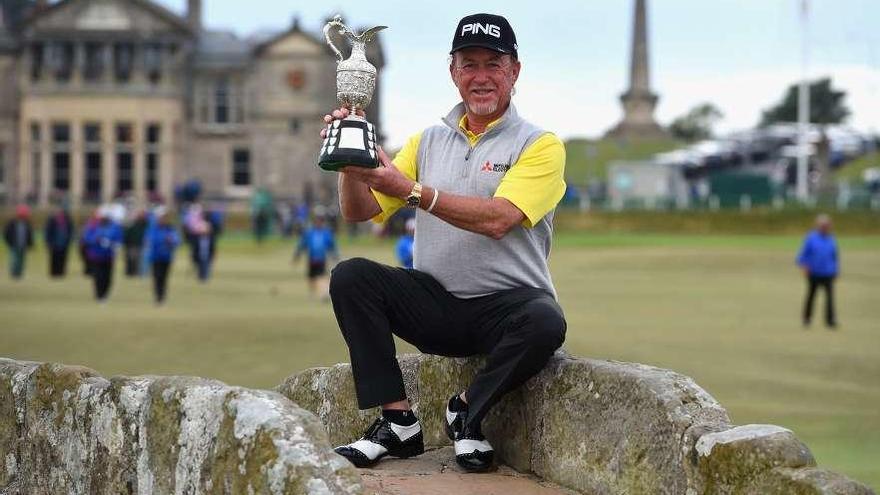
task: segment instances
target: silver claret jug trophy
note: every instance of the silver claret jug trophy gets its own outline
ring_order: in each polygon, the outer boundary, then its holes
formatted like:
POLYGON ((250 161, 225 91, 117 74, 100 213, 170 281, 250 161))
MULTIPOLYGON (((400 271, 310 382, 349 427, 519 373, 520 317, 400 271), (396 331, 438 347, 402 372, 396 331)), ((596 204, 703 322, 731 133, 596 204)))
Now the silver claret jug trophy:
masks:
POLYGON ((345 166, 351 165, 369 168, 378 167, 377 134, 376 127, 363 117, 357 115, 357 111, 365 109, 370 103, 375 86, 377 74, 376 68, 366 60, 365 45, 372 40, 375 34, 387 27, 379 26, 367 30, 359 35, 341 22, 341 17, 337 15, 323 29, 325 39, 337 57, 337 67, 336 78, 338 103, 351 111, 345 119, 335 120, 327 126, 327 132, 319 153, 318 166, 323 170, 336 171, 345 166), (339 49, 334 44, 329 31, 334 28, 352 44, 351 53, 349 59, 344 59, 339 49))

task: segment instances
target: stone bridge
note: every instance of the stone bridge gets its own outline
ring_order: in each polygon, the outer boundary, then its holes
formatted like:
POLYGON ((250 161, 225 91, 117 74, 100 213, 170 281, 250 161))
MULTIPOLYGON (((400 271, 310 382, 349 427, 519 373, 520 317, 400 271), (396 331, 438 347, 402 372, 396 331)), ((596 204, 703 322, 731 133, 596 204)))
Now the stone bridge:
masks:
POLYGON ((422 422, 427 445, 437 448, 420 459, 388 462, 392 469, 358 470, 332 452, 332 446, 357 438, 378 412, 357 410, 349 364, 310 369, 287 378, 275 391, 253 390, 192 377, 102 377, 88 368, 0 359, 0 494, 252 494, 465 493, 461 487, 471 487, 474 493, 688 494, 717 494, 874 494, 871 489, 842 475, 818 468, 810 451, 789 429, 771 425, 732 426, 725 410, 690 378, 662 369, 637 364, 576 358, 559 351, 541 373, 504 399, 486 420, 484 430, 504 464, 495 475, 463 475, 441 460, 450 455, 442 425, 446 397, 463 388, 483 362, 481 358, 457 359, 408 354, 399 358, 409 394, 422 422))

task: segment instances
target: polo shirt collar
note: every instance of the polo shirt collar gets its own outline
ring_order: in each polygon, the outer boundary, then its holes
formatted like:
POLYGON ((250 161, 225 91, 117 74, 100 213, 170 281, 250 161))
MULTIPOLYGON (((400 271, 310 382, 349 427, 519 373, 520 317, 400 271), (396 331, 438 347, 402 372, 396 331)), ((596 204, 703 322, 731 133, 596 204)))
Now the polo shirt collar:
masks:
MULTIPOLYGON (((454 130, 462 132, 466 136, 470 138, 479 136, 466 129, 465 124, 466 113, 464 103, 460 102, 451 110, 443 120, 448 126, 454 130)), ((512 101, 503 115, 499 118, 489 124, 486 129, 487 133, 490 129, 506 127, 511 122, 519 118, 512 101)))

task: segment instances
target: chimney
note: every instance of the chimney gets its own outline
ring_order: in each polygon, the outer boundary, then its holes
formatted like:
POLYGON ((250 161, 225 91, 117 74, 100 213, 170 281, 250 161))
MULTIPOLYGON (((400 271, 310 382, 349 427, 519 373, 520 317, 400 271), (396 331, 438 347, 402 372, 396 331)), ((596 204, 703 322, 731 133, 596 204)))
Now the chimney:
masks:
POLYGON ((194 32, 198 33, 202 28, 202 4, 201 0, 188 0, 186 16, 187 23, 194 32))

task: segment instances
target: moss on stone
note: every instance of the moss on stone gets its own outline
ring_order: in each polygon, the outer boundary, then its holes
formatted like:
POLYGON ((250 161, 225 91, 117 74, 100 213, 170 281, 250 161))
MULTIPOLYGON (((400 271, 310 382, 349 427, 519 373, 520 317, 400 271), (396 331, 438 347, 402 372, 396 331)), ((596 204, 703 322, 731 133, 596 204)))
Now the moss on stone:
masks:
POLYGON ((54 414, 55 427, 60 426, 67 411, 67 405, 64 400, 64 391, 75 395, 84 378, 98 376, 97 372, 88 368, 77 366, 65 366, 52 363, 44 363, 36 368, 31 378, 34 388, 33 403, 28 406, 35 406, 34 411, 42 411, 51 410, 54 414))
POLYGON ((235 410, 229 403, 237 397, 233 392, 225 397, 223 407, 224 415, 220 424, 210 461, 202 474, 202 485, 210 478, 212 487, 205 492, 212 495, 223 495, 231 493, 270 493, 266 468, 279 457, 270 434, 261 428, 253 436, 244 440, 236 438, 234 430, 235 420, 235 410))
POLYGON ((477 372, 485 363, 485 358, 444 358, 428 355, 423 355, 418 369, 419 411, 420 419, 422 423, 426 446, 437 446, 448 445, 450 442, 446 436, 444 428, 446 403, 449 397, 466 389, 477 372))
POLYGON ((815 461, 809 449, 789 431, 770 425, 747 425, 716 433, 705 435, 699 442, 698 449, 703 451, 699 458, 699 469, 706 482, 706 486, 712 490, 724 490, 728 487, 753 486, 754 480, 765 476, 767 472, 777 467, 792 468, 815 466, 815 461))
POLYGON ((107 391, 107 400, 116 407, 118 426, 122 434, 122 450, 116 454, 110 463, 108 477, 110 481, 108 486, 104 493, 114 493, 127 494, 134 493, 137 483, 137 457, 139 441, 140 425, 139 409, 131 413, 125 409, 121 395, 122 388, 130 385, 131 379, 119 376, 110 378, 110 386, 107 391))
POLYGON ((359 411, 350 365, 337 365, 330 368, 312 368, 290 377, 276 390, 302 408, 318 416, 331 442, 336 445, 349 442, 359 437, 378 414, 377 410, 359 411))
POLYGON ((866 486, 843 475, 830 471, 813 467, 793 468, 778 467, 764 472, 759 476, 749 480, 744 480, 731 490, 723 492, 735 495, 822 495, 828 494, 841 495, 874 495, 873 491, 866 486))
POLYGON ((180 391, 164 381, 157 381, 150 386, 148 393, 149 408, 144 428, 141 434, 146 434, 146 442, 149 464, 153 479, 153 493, 174 493, 175 474, 180 448, 178 441, 181 432, 180 423, 183 416, 180 391))
POLYGON ((302 407, 318 415, 323 401, 320 393, 314 393, 314 388, 317 388, 317 381, 319 377, 327 375, 328 368, 311 368, 303 371, 286 379, 284 383, 276 389, 277 391, 302 407))
MULTIPOLYGON (((82 435, 90 450, 82 454, 83 458, 87 460, 88 472, 85 476, 89 483, 89 493, 125 493, 111 489, 119 486, 114 477, 118 471, 117 464, 121 461, 118 457, 110 452, 107 446, 103 445, 91 432, 93 432, 92 423, 97 419, 99 414, 98 409, 109 410, 115 410, 115 406, 110 399, 109 387, 97 388, 97 387, 90 390, 90 396, 84 405, 85 409, 81 411, 75 408, 76 414, 74 428, 75 434, 82 435)), ((112 430, 116 421, 115 413, 111 419, 110 429, 112 430)))
POLYGON ((14 478, 12 473, 7 472, 6 459, 10 454, 14 458, 18 458, 17 446, 18 440, 18 427, 15 406, 15 400, 10 377, 0 372, 0 494, 6 486, 7 487, 14 478))

